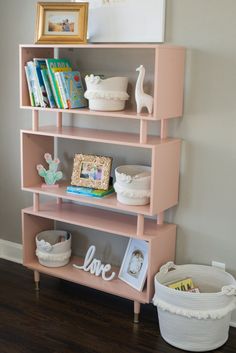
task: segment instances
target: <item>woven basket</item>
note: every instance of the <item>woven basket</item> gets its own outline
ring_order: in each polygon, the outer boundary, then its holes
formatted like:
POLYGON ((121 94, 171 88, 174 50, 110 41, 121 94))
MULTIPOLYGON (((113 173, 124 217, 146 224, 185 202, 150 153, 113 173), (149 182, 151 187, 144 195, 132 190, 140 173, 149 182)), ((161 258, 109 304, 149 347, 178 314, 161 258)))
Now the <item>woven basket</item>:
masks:
POLYGON ((58 230, 49 230, 38 233, 36 237, 36 247, 37 245, 36 254, 38 258, 40 264, 47 267, 58 267, 65 266, 69 261, 71 254, 71 235, 69 232, 58 230), (61 237, 66 239, 60 242, 61 237))
POLYGON ((226 342, 228 338, 229 325, 232 311, 236 308, 236 282, 232 275, 220 269, 211 266, 195 265, 185 265, 175 266, 171 261, 161 268, 159 273, 155 277, 155 295, 152 302, 157 306, 160 329, 161 334, 165 341, 176 347, 189 351, 197 351, 202 352, 212 350, 218 348, 226 342), (191 277, 195 286, 199 287, 201 293, 193 293, 180 291, 167 287, 164 283, 180 280, 187 277, 191 277))

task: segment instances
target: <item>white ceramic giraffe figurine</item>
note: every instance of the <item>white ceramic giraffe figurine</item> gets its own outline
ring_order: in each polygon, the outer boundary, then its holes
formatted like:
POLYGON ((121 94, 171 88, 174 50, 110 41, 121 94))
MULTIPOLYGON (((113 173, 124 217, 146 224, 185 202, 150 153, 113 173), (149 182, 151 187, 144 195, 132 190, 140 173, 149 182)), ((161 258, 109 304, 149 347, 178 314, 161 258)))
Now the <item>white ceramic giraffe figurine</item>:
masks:
POLYGON ((144 93, 143 89, 143 85, 145 74, 145 69, 143 65, 141 65, 135 70, 140 72, 136 83, 135 94, 135 98, 137 106, 137 112, 138 114, 141 113, 142 108, 145 107, 146 107, 150 115, 152 113, 153 107, 153 98, 152 96, 145 93, 144 93))

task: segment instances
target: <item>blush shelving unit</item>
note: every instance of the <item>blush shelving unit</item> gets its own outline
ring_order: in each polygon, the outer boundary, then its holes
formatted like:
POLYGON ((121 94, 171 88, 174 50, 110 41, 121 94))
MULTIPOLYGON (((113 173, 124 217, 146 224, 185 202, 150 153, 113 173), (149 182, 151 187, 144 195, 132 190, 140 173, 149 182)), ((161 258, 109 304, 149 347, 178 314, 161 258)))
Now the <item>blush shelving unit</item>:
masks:
MULTIPOLYGON (((89 44, 84 45, 20 45, 20 107, 32 111, 32 130, 21 130, 21 185, 23 190, 33 193, 33 206, 22 210, 23 260, 24 265, 34 271, 34 279, 38 288, 40 273, 44 273, 129 299, 134 301, 134 318, 138 321, 141 303, 150 303, 154 293, 154 275, 162 264, 170 260, 174 260, 175 252, 176 225, 164 223, 164 211, 178 203, 179 165, 181 140, 167 137, 167 119, 181 117, 183 108, 183 92, 185 49, 177 46, 150 44, 89 44), (129 109, 119 112, 97 112, 86 109, 77 109, 69 110, 31 107, 30 104, 24 68, 26 62, 35 58, 52 58, 56 55, 65 57, 81 53, 86 50, 93 55, 104 55, 104 59, 109 60, 109 55, 115 52, 116 56, 122 58, 120 62, 121 70, 127 76, 125 70, 127 64, 121 62, 128 53, 141 53, 150 58, 153 66, 152 85, 152 94, 154 98, 154 107, 153 114, 142 113, 137 115, 134 104, 129 109), (114 194, 102 199, 98 199, 72 195, 66 192, 66 187, 70 182, 62 182, 59 188, 41 188, 42 181, 35 168, 36 164, 44 163, 44 152, 54 154, 55 138, 61 139, 96 142, 144 149, 151 154, 151 191, 150 204, 143 206, 129 206, 119 203, 114 194), (142 239, 148 242, 148 271, 146 285, 142 292, 137 291, 116 277, 113 281, 107 282, 86 272, 73 268, 71 264, 83 262, 81 258, 73 257, 68 265, 60 268, 48 268, 40 265, 35 254, 35 237, 37 233, 47 229, 53 229, 56 221, 63 222, 121 236, 142 239), (63 113, 71 113, 75 117, 86 116, 88 120, 92 116, 109 118, 130 119, 137 119, 140 123, 140 130, 138 134, 75 127, 63 125, 63 113), (40 112, 47 112, 48 116, 56 115, 56 124, 51 126, 41 126, 39 119, 40 112), (148 125, 150 121, 160 122, 160 137, 148 135, 148 125), (53 201, 45 203, 40 201, 40 195, 46 195, 51 197, 53 201)), ((88 63, 84 63, 85 70, 93 70, 88 63)), ((134 97, 134 88, 131 93, 134 97)), ((117 274, 120 269, 116 268, 117 274)))

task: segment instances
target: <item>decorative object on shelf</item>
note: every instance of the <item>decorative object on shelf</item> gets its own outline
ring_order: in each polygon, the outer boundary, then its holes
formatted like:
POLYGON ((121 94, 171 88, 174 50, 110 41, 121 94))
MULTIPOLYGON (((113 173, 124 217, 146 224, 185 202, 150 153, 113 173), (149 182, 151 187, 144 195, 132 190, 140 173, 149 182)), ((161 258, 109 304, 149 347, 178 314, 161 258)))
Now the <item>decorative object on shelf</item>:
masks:
POLYGON ((85 93, 85 98, 89 99, 89 109, 93 110, 102 111, 119 111, 125 109, 125 101, 128 100, 129 96, 127 92, 128 81, 128 77, 114 77, 103 79, 99 76, 95 76, 92 74, 86 76, 85 79, 87 89, 85 93))
POLYGON ((73 194, 75 195, 79 195, 97 198, 102 198, 109 195, 114 193, 115 192, 113 186, 111 184, 107 190, 95 189, 86 187, 76 186, 67 186, 67 193, 73 194))
POLYGON ((52 159, 52 158, 51 154, 47 153, 45 153, 44 157, 49 166, 49 168, 47 171, 41 164, 37 165, 38 174, 42 177, 44 178, 45 182, 46 183, 41 186, 51 186, 58 187, 58 184, 54 184, 58 181, 63 178, 63 174, 61 171, 57 171, 60 161, 58 158, 52 159))
POLYGON ((118 277, 125 282, 131 286, 141 292, 143 289, 147 274, 148 262, 148 245, 146 241, 132 238, 129 241, 122 263, 119 273, 118 277))
POLYGON ((171 260, 161 267, 159 271, 154 277, 155 289, 155 294, 153 298, 153 304, 157 307, 159 323, 159 328, 162 336, 165 341, 174 346, 187 352, 206 352, 214 350, 223 345, 227 341, 229 333, 229 327, 231 319, 231 314, 236 307, 236 280, 232 275, 217 267, 194 264, 175 265, 171 260), (185 278, 190 276, 193 280, 195 285, 200 288, 200 293, 196 292, 192 293, 173 289, 166 286, 166 282, 177 281, 181 278, 185 278))
POLYGON ((131 205, 147 205, 150 201, 150 195, 151 173, 151 167, 138 165, 125 165, 115 168, 116 181, 114 185, 114 188, 117 193, 117 197, 118 201, 124 204, 131 205))
POLYGON ((49 2, 40 2, 37 4, 36 27, 35 43, 39 43, 48 44, 52 43, 59 44, 79 44, 86 43, 87 39, 88 6, 87 2, 70 3, 68 2, 57 3, 49 2))
POLYGON ((144 1, 130 0, 88 0, 89 4, 89 37, 92 42, 98 42, 102 43, 107 42, 155 42, 164 42, 165 18, 165 0, 148 0, 144 1), (149 23, 145 28, 141 25, 144 23, 149 23), (106 19, 111 18, 116 20, 111 22, 106 19))
POLYGON ((79 266, 73 263, 73 267, 80 269, 95 275, 96 276, 100 276, 101 274, 102 279, 106 281, 111 281, 115 276, 115 272, 112 272, 110 276, 106 276, 107 272, 111 271, 111 266, 112 265, 108 264, 105 265, 100 262, 102 261, 95 258, 94 259, 95 250, 96 252, 96 248, 94 245, 90 246, 86 254, 83 265, 79 266))
POLYGON ((109 186, 110 174, 112 162, 112 158, 110 157, 92 155, 76 154, 74 158, 73 172, 71 179, 71 185, 88 187, 96 189, 108 190, 109 186))
POLYGON ((54 230, 47 230, 37 234, 36 239, 36 255, 38 258, 40 264, 47 267, 61 267, 66 265, 69 261, 71 254, 71 235, 68 231, 54 230))
POLYGON ((139 72, 139 75, 136 83, 135 94, 135 98, 137 106, 137 113, 140 114, 142 109, 142 108, 146 107, 150 115, 152 113, 153 109, 153 98, 152 96, 145 93, 143 89, 143 85, 145 74, 145 69, 143 65, 141 65, 135 70, 139 72))

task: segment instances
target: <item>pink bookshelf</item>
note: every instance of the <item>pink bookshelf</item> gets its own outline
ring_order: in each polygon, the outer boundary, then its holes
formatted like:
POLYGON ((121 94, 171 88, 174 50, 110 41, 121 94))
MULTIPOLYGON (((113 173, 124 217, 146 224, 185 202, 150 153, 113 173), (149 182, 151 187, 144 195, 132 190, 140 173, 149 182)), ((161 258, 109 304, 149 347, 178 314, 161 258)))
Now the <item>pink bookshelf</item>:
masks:
MULTIPOLYGON (((136 322, 140 311, 140 304, 150 303, 154 293, 154 277, 161 265, 175 258, 176 225, 164 223, 164 211, 178 204, 179 170, 181 140, 173 138, 167 138, 168 130, 167 121, 172 118, 181 117, 183 108, 183 96, 185 49, 183 47, 161 44, 97 44, 75 45, 20 45, 20 107, 28 111, 32 111, 32 130, 21 130, 21 184, 22 190, 33 193, 33 206, 22 210, 22 230, 24 261, 24 265, 33 270, 36 284, 38 284, 41 273, 60 278, 132 300, 134 304, 134 311, 136 322), (35 57, 40 58, 53 58, 56 48, 59 56, 68 57, 78 56, 87 50, 93 58, 98 54, 108 60, 110 55, 115 51, 117 57, 124 59, 126 55, 142 53, 144 58, 150 58, 151 76, 151 93, 154 98, 154 109, 151 115, 146 113, 136 114, 135 106, 131 104, 126 110, 118 112, 98 112, 92 111, 87 108, 69 110, 31 107, 29 98, 24 66, 35 57), (115 194, 99 199, 92 198, 70 194, 66 192, 66 188, 70 181, 64 181, 60 183, 58 188, 41 188, 42 180, 37 173, 36 164, 44 164, 44 152, 54 154, 55 143, 58 139, 93 142, 142 149, 149 155, 151 163, 151 191, 150 204, 143 206, 130 206, 119 203, 115 194), (140 239, 148 242, 148 270, 146 283, 142 293, 136 290, 116 277, 113 281, 107 282, 88 273, 75 269, 72 264, 84 261, 74 255, 68 265, 60 268, 50 268, 40 265, 35 254, 36 247, 35 238, 36 234, 46 229, 54 229, 56 221, 71 224, 78 228, 84 227, 102 232, 108 236, 112 234, 123 237, 140 239), (63 125, 63 119, 64 113, 68 113, 74 118, 81 116, 89 118, 94 117, 134 119, 140 121, 140 128, 139 133, 118 132, 99 129, 83 128, 63 125), (160 121, 160 136, 148 135, 148 125, 150 121, 160 121), (40 113, 50 118, 55 115, 57 124, 44 126, 40 122, 40 113), (52 201, 45 203, 40 201, 43 195, 50 197, 52 201)), ((129 76, 126 66, 121 59, 119 64, 122 74, 129 76)), ((84 71, 89 72, 93 69, 90 61, 83 63, 84 71)), ((131 89, 131 102, 134 96, 134 87, 131 89)), ((119 266, 113 268, 118 275, 119 266)), ((111 70, 116 68, 111 60, 111 70)))

